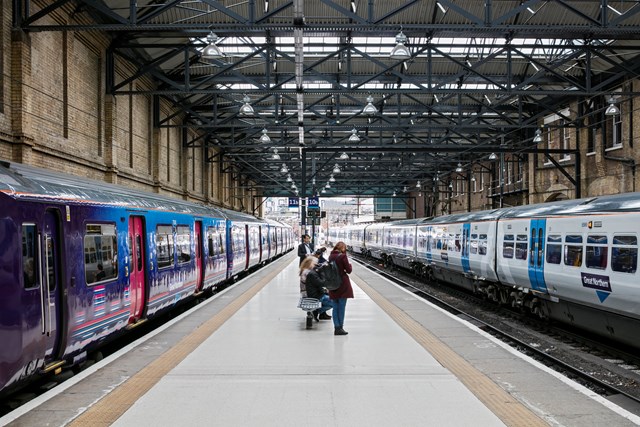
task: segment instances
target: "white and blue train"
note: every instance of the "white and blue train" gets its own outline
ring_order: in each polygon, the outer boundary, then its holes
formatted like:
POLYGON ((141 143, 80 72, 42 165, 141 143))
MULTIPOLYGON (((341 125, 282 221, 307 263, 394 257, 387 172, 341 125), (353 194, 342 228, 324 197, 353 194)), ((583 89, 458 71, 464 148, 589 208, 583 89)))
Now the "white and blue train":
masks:
POLYGON ((159 314, 173 309, 182 301, 230 282, 236 277, 293 249, 295 244, 292 227, 278 222, 261 219, 245 214, 63 175, 23 165, 0 161, 0 344, 0 395, 18 387, 39 374, 56 371, 79 363, 106 341, 159 314))
POLYGON ((450 215, 440 217, 398 221, 351 226, 332 233, 331 240, 344 240, 349 249, 379 259, 387 266, 397 266, 410 270, 420 276, 438 280, 482 294, 499 303, 530 310, 533 314, 579 327, 634 347, 640 347, 637 331, 640 326, 640 278, 637 271, 640 224, 640 193, 623 194, 450 215))

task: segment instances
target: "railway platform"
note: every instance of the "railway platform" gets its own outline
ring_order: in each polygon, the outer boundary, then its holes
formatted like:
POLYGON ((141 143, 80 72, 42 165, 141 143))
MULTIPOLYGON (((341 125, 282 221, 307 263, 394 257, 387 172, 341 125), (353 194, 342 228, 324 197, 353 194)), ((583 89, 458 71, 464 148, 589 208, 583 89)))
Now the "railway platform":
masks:
POLYGON ((350 333, 345 336, 334 336, 332 320, 314 321, 312 329, 306 329, 306 313, 296 307, 298 300, 298 258, 291 252, 148 335, 0 420, 0 425, 21 426, 153 426, 185 425, 192 426, 504 426, 628 426, 640 424, 639 416, 597 395, 506 346, 469 323, 443 311, 355 263, 351 278, 356 298, 348 301, 344 328, 350 333))

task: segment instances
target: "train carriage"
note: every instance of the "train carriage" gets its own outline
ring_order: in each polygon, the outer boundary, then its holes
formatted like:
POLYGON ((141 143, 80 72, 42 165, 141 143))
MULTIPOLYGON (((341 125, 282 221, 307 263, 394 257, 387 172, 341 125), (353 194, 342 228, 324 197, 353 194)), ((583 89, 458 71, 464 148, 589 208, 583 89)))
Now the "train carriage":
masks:
MULTIPOLYGON (((0 162, 0 203, 3 213, 0 224, 0 342, 0 392, 5 393, 37 374, 55 371, 80 362, 98 345, 193 296, 227 282, 235 259, 246 269, 260 262, 266 254, 260 251, 261 232, 267 223, 248 215, 238 215, 211 207, 64 175, 19 164, 0 162), (246 252, 230 253, 234 241, 246 252)), ((280 229, 291 235, 291 228, 283 225, 280 229)))

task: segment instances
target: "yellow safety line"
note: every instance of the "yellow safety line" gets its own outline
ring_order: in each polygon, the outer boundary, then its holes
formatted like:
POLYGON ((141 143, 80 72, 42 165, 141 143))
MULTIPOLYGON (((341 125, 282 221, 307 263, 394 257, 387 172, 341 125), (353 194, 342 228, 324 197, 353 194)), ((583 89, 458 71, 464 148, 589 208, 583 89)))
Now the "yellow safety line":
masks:
POLYGON ((357 280, 357 285, 396 322, 440 363, 444 367, 454 374, 481 402, 508 426, 548 426, 549 424, 545 422, 529 409, 473 366, 407 314, 379 294, 356 275, 352 274, 353 278, 357 280))
MULTIPOLYGON (((190 354, 266 285, 282 272, 282 268, 275 268, 253 286, 225 307, 218 313, 159 357, 72 421, 69 425, 73 427, 80 426, 110 426, 131 407, 134 403, 157 383, 171 370, 190 354)), ((292 257, 286 256, 277 263, 285 265, 290 263, 292 257)))

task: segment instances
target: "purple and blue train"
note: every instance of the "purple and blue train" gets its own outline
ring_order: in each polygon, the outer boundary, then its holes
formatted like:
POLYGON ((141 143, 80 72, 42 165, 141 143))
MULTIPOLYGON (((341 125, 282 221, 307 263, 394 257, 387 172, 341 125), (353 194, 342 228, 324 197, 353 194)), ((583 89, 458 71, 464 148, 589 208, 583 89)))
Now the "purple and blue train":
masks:
POLYGON ((293 249, 294 238, 291 226, 240 213, 63 175, 23 165, 0 162, 0 393, 5 394, 37 376, 81 363, 94 350, 109 339, 175 307, 179 302, 232 281, 236 277, 293 249))
POLYGON ((332 230, 331 241, 344 240, 349 250, 381 260, 384 265, 405 268, 420 276, 433 279, 479 293, 498 303, 522 308, 538 316, 579 327, 620 343, 640 349, 640 273, 637 269, 640 237, 640 193, 623 194, 449 215, 435 218, 425 218, 359 225, 332 230))

